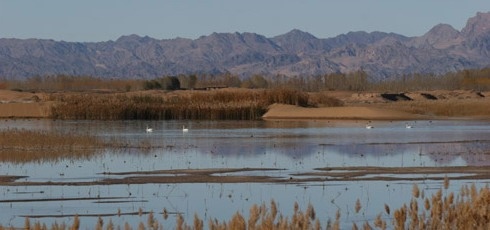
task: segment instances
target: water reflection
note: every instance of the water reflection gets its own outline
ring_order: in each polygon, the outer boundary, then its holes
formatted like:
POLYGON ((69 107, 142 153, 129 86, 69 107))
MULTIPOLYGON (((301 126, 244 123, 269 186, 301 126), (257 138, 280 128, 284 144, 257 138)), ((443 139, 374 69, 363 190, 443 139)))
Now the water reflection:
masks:
MULTIPOLYGON (((287 178, 292 174, 312 171, 316 168, 358 166, 405 167, 417 166, 430 167, 475 165, 476 166, 490 166, 490 123, 478 121, 416 121, 413 129, 404 129, 405 122, 376 122, 372 130, 364 129, 365 122, 294 121, 280 122, 258 121, 207 121, 203 122, 177 121, 64 121, 38 120, 5 120, 0 123, 0 129, 17 128, 71 132, 95 135, 106 140, 116 140, 135 146, 149 146, 145 148, 108 149, 88 159, 65 159, 54 162, 0 163, 0 175, 13 175, 28 176, 18 181, 47 182, 74 182, 93 181, 123 176, 101 174, 105 172, 120 172, 180 169, 229 168, 275 168, 284 170, 247 172, 246 175, 263 175, 287 178), (153 133, 144 132, 147 125, 153 127, 153 133), (189 128, 188 132, 182 132, 183 125, 189 128)), ((190 221, 196 212, 205 220, 209 218, 228 219, 237 211, 247 214, 251 205, 276 200, 283 215, 292 214, 295 200, 304 211, 309 203, 315 204, 317 215, 327 221, 326 217, 334 218, 338 208, 342 211, 342 222, 349 226, 354 222, 374 219, 377 214, 383 211, 385 202, 394 208, 409 201, 413 182, 406 182, 402 180, 393 182, 379 181, 314 182, 303 184, 279 184, 257 183, 224 184, 214 183, 180 184, 143 184, 80 186, 0 186, 1 202, 0 224, 5 225, 23 226, 23 216, 88 214, 127 213, 137 212, 141 209, 161 213, 164 208, 173 213, 183 213, 186 220, 190 221), (52 201, 38 199, 74 198, 78 197, 99 199, 52 201), (363 210, 359 213, 354 212, 355 201, 359 198, 362 203, 363 210), (23 202, 13 202, 16 200, 27 200, 23 202)), ((147 216, 131 215, 109 216, 117 226, 128 222, 135 226, 140 222, 146 222, 147 216)), ((420 181, 421 187, 428 194, 441 187, 441 181, 420 181)), ((168 229, 176 223, 173 215, 167 221, 159 213, 156 219, 168 229)), ((82 217, 82 225, 88 228, 94 227, 97 217, 82 217)), ((451 184, 452 191, 458 191, 461 184, 475 181, 456 181, 451 184)), ((72 219, 68 218, 42 218, 48 222, 72 219)), ((479 181, 480 186, 488 181, 479 181)))

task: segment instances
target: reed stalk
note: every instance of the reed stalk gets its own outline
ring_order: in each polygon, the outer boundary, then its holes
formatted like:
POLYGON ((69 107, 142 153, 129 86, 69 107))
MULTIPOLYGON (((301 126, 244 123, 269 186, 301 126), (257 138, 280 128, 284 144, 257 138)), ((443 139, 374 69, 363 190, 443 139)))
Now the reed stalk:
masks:
POLYGON ((21 163, 39 161, 56 161, 64 158, 79 159, 87 159, 103 148, 107 146, 108 143, 103 142, 94 136, 64 132, 54 132, 18 129, 7 129, 0 131, 0 162, 4 162, 21 163))
POLYGON ((52 94, 49 99, 56 102, 51 111, 51 118, 56 119, 112 120, 154 119, 159 120, 180 120, 184 119, 203 120, 259 120, 266 111, 269 105, 276 103, 289 104, 301 106, 308 106, 308 94, 299 91, 286 89, 264 90, 228 90, 202 91, 186 91, 177 93, 157 92, 153 93, 143 92, 139 94, 131 93, 98 94, 76 93, 52 94))
MULTIPOLYGON (((444 197, 441 189, 429 198, 417 197, 417 193, 413 192, 411 201, 393 212, 393 216, 382 218, 381 212, 372 223, 366 220, 362 225, 362 229, 373 229, 373 226, 380 229, 490 229, 490 190, 489 186, 478 189, 474 184, 470 186, 464 185, 457 196, 451 193, 444 197), (425 202, 425 209, 419 209, 419 202, 425 202), (392 219, 392 226, 388 226, 386 220, 392 219)), ((284 218, 277 210, 276 203, 272 201, 269 208, 264 204, 260 205, 253 205, 250 209, 248 221, 239 211, 235 213, 229 221, 220 222, 216 219, 209 220, 208 228, 213 230, 226 229, 234 229, 243 230, 248 229, 261 230, 270 229, 274 230, 291 229, 322 229, 320 222, 316 215, 312 205, 308 206, 306 212, 301 211, 298 204, 294 203, 294 212, 290 218, 284 218)), ((76 215, 72 225, 55 223, 49 228, 39 222, 31 223, 30 219, 26 218, 23 229, 75 229, 80 227, 80 221, 76 215)), ((176 214, 176 229, 203 229, 203 222, 196 213, 194 216, 193 225, 188 225, 181 214, 176 214)), ((147 224, 140 222, 137 229, 157 229, 163 226, 154 219, 153 213, 149 211, 147 224)), ((337 211, 333 225, 329 221, 326 226, 327 229, 344 229, 340 225, 340 210, 337 211)), ((115 229, 111 219, 105 227, 103 221, 100 217, 96 224, 94 229, 115 229)), ((353 223, 352 229, 359 229, 356 223, 353 223)), ((131 229, 127 222, 123 229, 131 229)), ((5 228, 0 225, 0 230, 15 228, 5 228)), ((385 211, 389 215, 390 211, 385 211)))

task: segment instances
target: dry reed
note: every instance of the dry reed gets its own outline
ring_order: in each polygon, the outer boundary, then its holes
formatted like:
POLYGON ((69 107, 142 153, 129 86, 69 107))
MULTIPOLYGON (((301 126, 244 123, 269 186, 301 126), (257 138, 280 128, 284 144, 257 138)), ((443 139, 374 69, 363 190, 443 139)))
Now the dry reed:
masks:
MULTIPOLYGON (((362 224, 362 229, 373 229, 372 225, 379 229, 386 229, 390 228, 397 229, 490 229, 490 190, 489 186, 478 189, 474 184, 470 186, 464 185, 457 197, 453 193, 443 196, 442 188, 429 199, 418 196, 414 184, 413 196, 409 204, 404 204, 401 208, 394 210, 392 218, 388 217, 385 219, 393 219, 390 227, 380 213, 370 224, 367 220, 362 224), (426 205, 424 210, 418 208, 421 201, 426 205)), ((252 229, 260 230, 267 229, 322 229, 321 225, 311 204, 305 212, 301 211, 298 204, 294 203, 294 212, 290 218, 285 218, 277 212, 276 202, 272 201, 269 208, 265 205, 253 205, 250 210, 248 220, 239 212, 235 213, 229 221, 220 222, 216 219, 209 219, 208 228, 212 230, 229 229, 235 229, 239 230, 252 229)), ((55 223, 49 228, 39 222, 33 223, 26 217, 24 229, 77 229, 81 225, 79 220, 76 216, 71 226, 55 223)), ((203 221, 195 214, 192 226, 187 224, 181 214, 176 215, 176 229, 203 229, 203 221)), ((158 224, 150 211, 146 225, 141 221, 137 229, 161 229, 162 225, 158 224)), ((340 222, 340 211, 337 210, 334 223, 327 221, 326 229, 341 229, 340 222)), ((104 229, 104 222, 100 217, 96 224, 95 229, 104 229)), ((105 229, 115 229, 111 219, 105 229)), ((389 215, 389 207, 385 204, 385 211, 389 215)), ((356 223, 353 223, 352 229, 359 229, 356 223)), ((127 222, 123 229, 131 229, 127 222)), ((0 226, 0 230, 15 228, 4 228, 0 226)))
POLYGON ((55 162, 59 160, 66 159, 76 160, 81 159, 89 159, 93 156, 100 153, 109 148, 112 150, 139 149, 145 154, 155 146, 145 140, 135 143, 130 143, 126 140, 122 139, 116 139, 104 140, 95 136, 87 134, 80 134, 73 132, 49 131, 18 129, 13 129, 8 129, 0 130, 0 162, 20 163, 37 162, 55 162))
MULTIPOLYGON (((402 208, 396 210, 393 222, 395 229, 490 229, 490 190, 488 186, 477 190, 474 184, 470 187, 464 185, 457 199, 452 191, 447 196, 443 196, 442 189, 438 190, 430 199, 426 198, 425 200, 414 195, 410 203, 409 209, 405 204, 402 208), (420 201, 424 203, 424 210, 419 210, 418 205, 420 201)), ((446 179, 443 184, 446 190, 449 183, 446 179)))
POLYGON ((395 110, 404 111, 409 113, 427 115, 441 116, 456 117, 469 117, 488 116, 490 113, 490 100, 484 99, 466 99, 462 100, 456 99, 449 99, 447 100, 431 100, 405 101, 392 103, 378 104, 376 106, 382 107, 395 110))
POLYGON ((359 213, 359 212, 362 207, 361 203, 359 199, 360 198, 358 198, 355 205, 355 212, 358 213, 359 213))
POLYGON ((157 91, 153 93, 145 92, 138 94, 131 93, 97 94, 76 93, 52 94, 49 99, 56 102, 56 106, 52 106, 51 117, 55 119, 77 119, 100 120, 121 120, 144 119, 155 119, 160 120, 183 119, 230 120, 258 120, 266 111, 268 106, 275 103, 291 104, 301 106, 308 106, 308 94, 299 91, 286 89, 266 90, 226 90, 202 91, 188 91, 176 93, 169 93, 157 91))
POLYGON ((101 141, 94 136, 70 133, 41 131, 18 129, 7 129, 0 131, 0 162, 10 162, 17 163, 22 162, 45 161, 54 161, 65 158, 78 159, 86 159, 96 153, 108 144, 101 141))

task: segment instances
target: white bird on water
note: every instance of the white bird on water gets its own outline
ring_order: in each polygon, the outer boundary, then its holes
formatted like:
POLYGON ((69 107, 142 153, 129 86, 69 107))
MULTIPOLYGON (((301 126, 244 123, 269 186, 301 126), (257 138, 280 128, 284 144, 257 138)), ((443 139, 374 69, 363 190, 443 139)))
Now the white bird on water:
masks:
POLYGON ((154 130, 153 129, 147 126, 146 129, 146 133, 150 133, 154 130))
POLYGON ((185 128, 185 126, 183 126, 182 131, 184 132, 188 132, 188 128, 185 128))
POLYGON ((412 126, 408 124, 407 123, 405 127, 408 129, 411 129, 412 127, 412 126))
POLYGON ((375 128, 371 125, 367 124, 366 127, 366 129, 372 129, 375 128))

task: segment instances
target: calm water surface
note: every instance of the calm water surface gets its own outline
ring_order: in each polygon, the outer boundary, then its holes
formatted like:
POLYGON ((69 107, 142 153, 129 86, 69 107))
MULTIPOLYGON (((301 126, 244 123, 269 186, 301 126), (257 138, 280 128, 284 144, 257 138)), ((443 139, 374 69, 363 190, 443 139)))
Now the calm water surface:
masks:
MULTIPOLYGON (((372 166, 395 167, 424 166, 429 167, 480 165, 490 165, 490 122, 478 121, 411 121, 412 129, 405 129, 405 122, 373 122, 374 129, 364 129, 366 122, 292 121, 74 121, 30 120, 2 120, 0 124, 0 129, 18 128, 92 134, 108 140, 118 140, 138 145, 142 143, 156 147, 149 149, 108 150, 89 159, 66 159, 55 161, 17 164, 13 163, 0 163, 0 175, 13 175, 28 176, 23 181, 64 181, 68 182, 91 181, 112 177, 101 173, 109 172, 146 171, 176 169, 236 168, 277 168, 281 171, 257 171, 241 173, 247 175, 263 175, 287 178, 296 173, 311 172, 320 167, 372 166), (147 124, 154 129, 153 133, 145 133, 147 124), (190 132, 182 133, 182 125, 188 127, 190 132)), ((247 214, 253 204, 269 203, 273 198, 277 203, 283 215, 292 214, 294 201, 304 210, 311 202, 324 227, 328 218, 333 219, 337 210, 341 211, 341 218, 344 228, 350 228, 353 222, 372 221, 378 213, 384 212, 384 203, 389 204, 394 209, 410 201, 413 182, 401 179, 396 181, 375 181, 313 182, 301 184, 244 183, 234 184, 205 183, 187 184, 160 184, 81 186, 0 186, 0 224, 4 226, 23 226, 25 215, 115 214, 118 210, 122 212, 154 211, 156 220, 166 228, 172 228, 175 224, 175 215, 170 215, 166 221, 160 213, 165 209, 173 213, 180 213, 190 223, 195 213, 205 220, 205 227, 209 219, 228 220, 237 211, 247 214), (111 197, 115 199, 14 202, 20 200, 57 198, 101 198, 111 197), (357 199, 361 200, 362 210, 356 214, 354 208, 357 199)), ((139 222, 147 222, 148 215, 123 215, 103 218, 107 224, 110 218, 115 225, 124 225, 125 221, 136 227, 139 222)), ((429 195, 441 187, 441 181, 424 180, 416 183, 429 195)), ((475 183, 479 186, 485 186, 489 181, 452 181, 449 191, 458 191, 463 184, 475 183)), ((82 228, 94 228, 97 217, 81 217, 82 228)), ((35 219, 46 223, 59 222, 71 222, 72 217, 58 218, 51 217, 35 219)))

